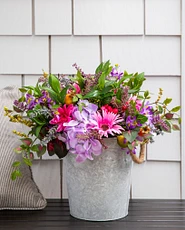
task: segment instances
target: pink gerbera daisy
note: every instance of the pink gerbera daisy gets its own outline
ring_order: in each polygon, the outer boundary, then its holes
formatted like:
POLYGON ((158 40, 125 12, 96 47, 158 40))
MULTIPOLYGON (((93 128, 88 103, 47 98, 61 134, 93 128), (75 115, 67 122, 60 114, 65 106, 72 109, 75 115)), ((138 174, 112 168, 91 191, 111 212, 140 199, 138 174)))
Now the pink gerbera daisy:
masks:
POLYGON ((93 129, 96 129, 99 133, 101 137, 103 136, 108 137, 108 134, 114 135, 114 133, 119 134, 121 134, 121 131, 124 130, 118 123, 122 122, 123 120, 120 116, 120 115, 115 114, 112 112, 108 112, 104 110, 102 110, 102 115, 98 112, 94 115, 93 116, 94 120, 93 121, 93 129))
POLYGON ((63 124, 66 122, 68 122, 72 120, 72 118, 71 118, 73 110, 74 110, 74 106, 71 104, 67 106, 66 104, 62 107, 58 108, 57 112, 54 117, 49 123, 51 124, 58 125, 57 132, 60 132, 64 130, 64 128, 63 124))

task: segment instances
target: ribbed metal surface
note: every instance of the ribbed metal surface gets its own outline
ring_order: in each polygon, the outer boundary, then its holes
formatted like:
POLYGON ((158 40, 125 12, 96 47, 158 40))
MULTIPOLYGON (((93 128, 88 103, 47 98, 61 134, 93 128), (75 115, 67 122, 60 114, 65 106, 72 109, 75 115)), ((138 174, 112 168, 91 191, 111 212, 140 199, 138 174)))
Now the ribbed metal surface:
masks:
POLYGON ((130 195, 130 188, 131 174, 132 160, 130 155, 126 154, 117 143, 117 138, 106 138, 103 140, 108 149, 103 149, 102 155, 97 156, 93 156, 94 160, 86 160, 85 162, 81 163, 76 162, 74 154, 69 153, 64 159, 64 167, 66 178, 71 215, 79 219, 95 221, 103 221, 119 219, 125 217, 128 213, 128 207, 130 195))

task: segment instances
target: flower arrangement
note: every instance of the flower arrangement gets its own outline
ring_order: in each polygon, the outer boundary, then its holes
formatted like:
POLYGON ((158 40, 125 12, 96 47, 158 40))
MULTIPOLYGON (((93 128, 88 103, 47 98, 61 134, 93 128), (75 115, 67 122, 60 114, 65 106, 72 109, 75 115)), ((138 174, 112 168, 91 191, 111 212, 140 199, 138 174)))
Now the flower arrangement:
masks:
POLYGON ((16 161, 12 164, 15 169, 12 174, 12 180, 21 175, 20 169, 21 163, 25 163, 30 166, 34 157, 35 152, 40 158, 47 150, 50 156, 55 154, 60 158, 65 157, 69 152, 76 155, 76 162, 83 162, 86 160, 93 160, 93 155, 100 155, 105 147, 104 138, 113 137, 117 137, 117 142, 125 153, 135 155, 137 145, 153 142, 153 136, 179 129, 176 120, 180 125, 180 118, 176 112, 181 109, 179 105, 169 110, 168 106, 172 100, 170 97, 161 102, 163 90, 159 88, 158 98, 153 102, 150 101, 150 95, 149 91, 142 91, 141 87, 145 78, 143 73, 128 74, 127 72, 121 72, 119 65, 112 66, 109 61, 99 64, 94 74, 86 74, 75 64, 72 66, 77 70, 77 74, 73 76, 58 75, 57 76, 43 72, 43 76, 39 78, 36 86, 25 86, 19 89, 24 95, 13 102, 13 111, 5 107, 5 115, 9 117, 11 122, 19 122, 24 124, 30 128, 29 134, 19 132, 14 130, 13 132, 21 137, 21 145, 14 150, 18 153, 22 155, 23 162, 16 161))

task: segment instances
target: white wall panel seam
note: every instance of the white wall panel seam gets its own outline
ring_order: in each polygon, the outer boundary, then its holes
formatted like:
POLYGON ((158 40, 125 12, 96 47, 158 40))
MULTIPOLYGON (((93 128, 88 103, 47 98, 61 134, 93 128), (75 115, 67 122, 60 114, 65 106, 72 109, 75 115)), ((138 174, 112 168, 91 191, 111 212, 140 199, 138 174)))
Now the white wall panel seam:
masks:
POLYGON ((48 38, 48 44, 49 48, 48 46, 48 51, 49 59, 48 57, 49 64, 48 62, 49 68, 49 73, 51 73, 51 61, 52 63, 51 56, 51 35, 49 35, 48 38))
POLYGON ((147 162, 163 162, 168 163, 169 161, 169 163, 173 162, 174 163, 178 163, 182 161, 180 160, 169 160, 155 159, 147 159, 147 162))
POLYGON ((32 35, 36 34, 35 33, 35 0, 32 0, 32 35))
MULTIPOLYGON (((184 118, 185 116, 185 106, 184 108, 185 102, 185 0, 182 0, 181 3, 181 43, 181 114, 182 118, 184 118)), ((185 133, 184 135, 185 129, 185 121, 184 119, 182 119, 181 128, 181 198, 184 199, 185 199, 185 143, 184 145, 185 137, 185 133)))
POLYGON ((102 43, 102 36, 100 34, 99 38, 99 42, 100 54, 100 62, 104 61, 103 60, 103 56, 102 43))
POLYGON ((71 20, 72 26, 71 24, 72 28, 72 35, 74 35, 74 0, 71 0, 71 18, 72 16, 71 20))
POLYGON ((23 75, 21 75, 21 86, 22 88, 25 84, 25 76, 23 75))
POLYGON ((143 11, 144 15, 143 18, 144 22, 142 23, 144 23, 143 28, 143 33, 145 37, 146 33, 146 0, 143 0, 143 9, 144 7, 143 11))

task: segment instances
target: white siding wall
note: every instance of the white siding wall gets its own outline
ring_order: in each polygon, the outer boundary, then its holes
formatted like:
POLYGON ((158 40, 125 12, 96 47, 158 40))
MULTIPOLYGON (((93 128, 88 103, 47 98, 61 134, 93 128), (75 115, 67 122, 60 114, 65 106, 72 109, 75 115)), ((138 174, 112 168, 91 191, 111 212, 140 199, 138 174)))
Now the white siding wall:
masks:
MULTIPOLYGON (((147 0, 13 0, 0 0, 0 88, 10 85, 22 85, 35 84, 38 76, 42 74, 42 69, 56 73, 74 74, 72 66, 75 62, 82 67, 85 72, 92 73, 100 61, 111 60, 113 64, 119 63, 123 70, 145 72, 147 76, 147 81, 144 86, 156 94, 159 87, 163 87, 166 96, 172 96, 175 104, 180 104, 183 98, 181 92, 183 88, 181 74, 183 61, 181 55, 182 46, 181 25, 181 13, 184 0, 147 0)), ((175 133, 159 139, 147 148, 147 161, 142 165, 133 165, 132 198, 176 198, 185 197, 182 193, 185 189, 182 184, 183 168, 180 133, 175 133)), ((56 157, 52 158, 46 155, 42 160, 35 160, 33 168, 35 179, 45 196, 49 198, 61 198, 61 184, 63 184, 63 197, 67 197, 65 182, 62 178, 62 164, 56 157)))

